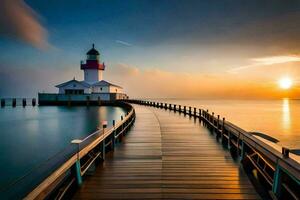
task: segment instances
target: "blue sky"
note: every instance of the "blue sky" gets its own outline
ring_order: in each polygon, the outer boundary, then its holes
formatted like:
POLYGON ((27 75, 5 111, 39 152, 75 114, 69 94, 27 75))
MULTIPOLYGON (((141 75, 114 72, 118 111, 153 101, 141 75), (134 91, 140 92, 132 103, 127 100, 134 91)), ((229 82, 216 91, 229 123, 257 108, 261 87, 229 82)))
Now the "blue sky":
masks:
MULTIPOLYGON (((280 56, 299 56, 299 37, 300 1, 292 0, 281 1, 275 0, 236 1, 232 0, 212 1, 157 0, 147 1, 143 0, 129 1, 103 1, 99 0, 81 1, 26 0, 24 7, 28 6, 25 10, 23 18, 27 16, 26 10, 32 8, 30 15, 32 19, 34 28, 28 33, 29 28, 23 27, 14 32, 9 31, 13 29, 5 21, 10 21, 9 17, 4 17, 0 23, 5 23, 0 30, 0 71, 1 81, 0 96, 18 95, 33 95, 42 90, 55 91, 54 85, 61 81, 72 78, 73 74, 80 79, 82 75, 79 69, 79 61, 85 58, 85 53, 94 43, 101 53, 101 57, 112 71, 107 73, 109 78, 114 82, 125 83, 125 79, 112 73, 118 73, 118 67, 125 66, 129 70, 141 70, 139 77, 146 72, 159 70, 163 73, 174 73, 174 77, 184 75, 214 76, 226 73, 230 69, 253 64, 253 59, 280 56), (25 87, 12 90, 14 81, 25 87), (30 87, 31 81, 36 81, 35 87, 30 87), (6 77, 10 73, 15 73, 15 77, 6 77), (33 34, 29 38, 26 34, 33 34), (61 74, 55 76, 56 72, 61 74)), ((21 1, 13 0, 11 7, 17 7, 21 1)), ((282 69, 279 73, 290 73, 282 69)), ((174 96, 176 92, 166 96, 174 96)), ((133 94, 139 96, 139 91, 133 94)), ((10 12, 9 6, 6 12, 10 12)))

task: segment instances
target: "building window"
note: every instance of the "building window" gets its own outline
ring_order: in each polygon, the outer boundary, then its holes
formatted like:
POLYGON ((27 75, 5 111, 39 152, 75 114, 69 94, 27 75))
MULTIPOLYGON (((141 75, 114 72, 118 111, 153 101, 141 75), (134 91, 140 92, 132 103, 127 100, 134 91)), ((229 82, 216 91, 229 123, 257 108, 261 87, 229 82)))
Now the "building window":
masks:
POLYGON ((66 89, 65 92, 65 94, 71 95, 76 94, 74 95, 80 94, 84 94, 84 90, 82 89, 66 89))
POLYGON ((73 87, 76 87, 76 84, 73 84, 73 87))
POLYGON ((102 92, 102 87, 100 89, 102 92))

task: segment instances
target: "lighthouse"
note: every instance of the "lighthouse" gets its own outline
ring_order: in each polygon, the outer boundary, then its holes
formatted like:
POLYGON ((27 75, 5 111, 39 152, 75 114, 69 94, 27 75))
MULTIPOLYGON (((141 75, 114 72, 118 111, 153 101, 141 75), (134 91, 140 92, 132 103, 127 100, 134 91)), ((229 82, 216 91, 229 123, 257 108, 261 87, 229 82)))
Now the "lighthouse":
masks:
POLYGON ((100 62, 100 53, 95 49, 95 45, 93 44, 91 49, 86 53, 87 56, 85 64, 82 60, 81 65, 81 70, 85 71, 84 72, 84 81, 89 84, 93 84, 103 80, 103 72, 105 69, 105 64, 100 62))
POLYGON ((100 55, 99 51, 95 49, 95 45, 93 44, 91 49, 86 53, 86 61, 81 61, 80 68, 84 73, 84 80, 76 80, 74 76, 74 78, 66 82, 64 82, 56 86, 58 89, 58 94, 39 94, 39 103, 46 104, 63 104, 69 101, 78 103, 82 103, 88 100, 90 102, 109 101, 113 101, 119 99, 124 99, 128 97, 123 91, 123 87, 111 83, 103 79, 103 73, 105 69, 105 64, 100 62, 100 55))

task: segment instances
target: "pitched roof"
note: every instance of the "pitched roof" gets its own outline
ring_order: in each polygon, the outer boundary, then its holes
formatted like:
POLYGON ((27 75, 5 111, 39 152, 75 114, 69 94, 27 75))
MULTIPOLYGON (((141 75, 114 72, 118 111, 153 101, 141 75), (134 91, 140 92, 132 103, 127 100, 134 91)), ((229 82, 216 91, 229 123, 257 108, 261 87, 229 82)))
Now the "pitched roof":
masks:
POLYGON ((90 88, 89 87, 91 86, 89 84, 83 81, 78 81, 74 79, 71 80, 66 82, 65 82, 55 86, 56 87, 61 88, 59 87, 63 87, 69 84, 73 83, 77 83, 83 86, 84 87, 90 88))
POLYGON ((108 82, 104 80, 101 80, 101 81, 94 83, 93 86, 112 86, 117 87, 122 89, 122 87, 108 82))

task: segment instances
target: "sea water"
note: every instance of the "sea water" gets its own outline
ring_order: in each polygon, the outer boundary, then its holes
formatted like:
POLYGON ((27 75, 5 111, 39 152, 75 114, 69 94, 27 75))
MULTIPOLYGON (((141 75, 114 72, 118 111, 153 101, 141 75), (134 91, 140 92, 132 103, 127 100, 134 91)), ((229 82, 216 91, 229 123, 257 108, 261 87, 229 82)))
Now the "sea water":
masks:
POLYGON ((87 136, 96 130, 104 119, 108 121, 108 126, 112 126, 112 120, 118 121, 126 111, 120 107, 105 106, 97 107, 67 107, 57 106, 33 107, 31 106, 14 108, 7 106, 0 109, 0 189, 7 186, 26 174, 31 170, 45 162, 54 155, 68 146, 73 139, 81 139, 87 136))

